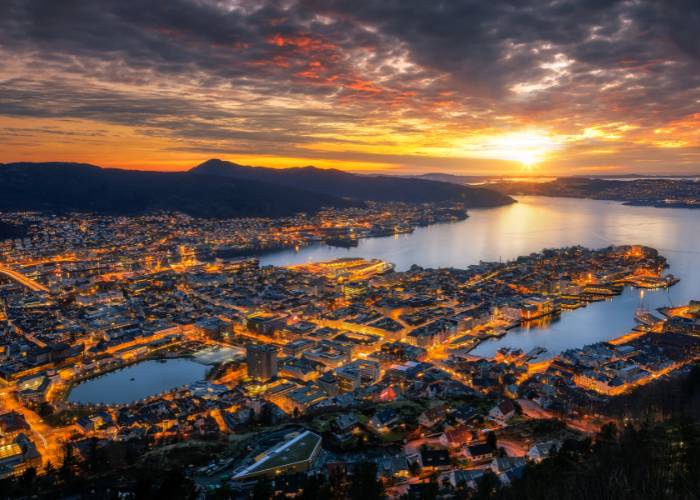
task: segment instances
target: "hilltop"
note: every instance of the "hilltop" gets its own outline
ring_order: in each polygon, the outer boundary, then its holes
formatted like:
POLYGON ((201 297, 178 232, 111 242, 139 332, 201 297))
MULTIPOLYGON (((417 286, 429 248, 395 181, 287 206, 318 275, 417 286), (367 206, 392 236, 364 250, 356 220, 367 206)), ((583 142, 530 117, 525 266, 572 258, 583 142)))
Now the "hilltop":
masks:
POLYGON ((514 202, 506 195, 488 190, 463 187, 440 182, 373 176, 363 176, 335 170, 325 170, 312 167, 285 169, 273 169, 261 167, 246 167, 219 160, 210 160, 186 172, 159 172, 102 168, 94 165, 77 163, 18 163, 0 164, 0 211, 87 212, 106 214, 125 215, 158 211, 177 211, 200 217, 284 216, 299 213, 313 213, 324 207, 342 208, 363 206, 365 201, 439 202, 460 201, 467 207, 496 206, 514 202))
POLYGON ((502 206, 513 202, 512 198, 492 190, 463 186, 432 180, 375 175, 359 175, 335 169, 321 169, 311 166, 297 168, 279 169, 244 166, 216 159, 211 159, 188 171, 193 174, 208 175, 245 180, 253 180, 267 182, 355 200, 370 201, 435 202, 456 201, 463 202, 467 208, 502 206))

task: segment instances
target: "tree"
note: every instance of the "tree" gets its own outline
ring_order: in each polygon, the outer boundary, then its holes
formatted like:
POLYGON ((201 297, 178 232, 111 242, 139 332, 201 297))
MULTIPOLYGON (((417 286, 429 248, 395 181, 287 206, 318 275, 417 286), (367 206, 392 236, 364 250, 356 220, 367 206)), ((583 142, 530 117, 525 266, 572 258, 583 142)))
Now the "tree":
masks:
POLYGON ((473 500, 485 500, 493 498, 499 488, 500 484, 497 476, 492 472, 488 470, 477 482, 477 489, 473 500))
POLYGON ((273 495, 272 486, 270 480, 264 477, 257 481, 253 489, 252 496, 253 500, 270 500, 273 495))
POLYGON ((234 497, 231 489, 227 481, 222 481, 217 489, 210 493, 206 495, 207 500, 228 500, 234 497))
POLYGON ((497 447, 497 437, 494 431, 489 431, 487 434, 486 438, 486 442, 492 449, 496 449, 497 447))
POLYGON ((426 485, 422 493, 422 500, 436 500, 438 496, 439 490, 439 486, 437 480, 437 474, 432 474, 429 481, 426 485))
POLYGON ((514 409, 515 409, 515 413, 520 416, 523 414, 523 410, 522 407, 518 401, 513 401, 514 409))
MULTIPOLYGON (((48 461, 44 469, 44 474, 38 477, 40 484, 38 487, 39 490, 47 490, 53 487, 55 482, 56 477, 56 469, 51 461, 48 461)), ((0 491, 2 491, 1 487, 0 491)))
POLYGON ((90 438, 88 451, 87 462, 88 469, 91 474, 97 472, 98 464, 98 446, 97 448, 98 440, 94 436, 90 438))
POLYGON ((294 498, 301 500, 321 500, 332 497, 329 483, 324 480, 323 476, 313 475, 309 475, 305 478, 302 492, 294 498))
POLYGON ((37 472, 34 467, 30 467, 23 472, 19 479, 19 482, 23 490, 28 494, 32 493, 35 489, 35 484, 37 476, 37 472))
POLYGON ((64 483, 68 483, 74 478, 75 470, 77 466, 77 460, 74 454, 74 450, 72 445, 69 441, 64 445, 63 452, 63 461, 61 466, 59 470, 59 474, 60 478, 64 483))
POLYGON ((349 491, 350 498, 354 500, 377 500, 385 498, 384 487, 382 482, 377 477, 377 468, 375 462, 364 462, 359 464, 355 467, 352 480, 349 491))
POLYGON ((158 489, 155 496, 158 498, 167 498, 188 499, 196 497, 196 491, 193 483, 185 476, 181 470, 172 470, 166 472, 158 489))
POLYGON ((340 467, 336 467, 331 470, 329 480, 329 489, 331 494, 331 498, 345 498, 347 494, 347 490, 348 484, 346 475, 344 469, 340 467))

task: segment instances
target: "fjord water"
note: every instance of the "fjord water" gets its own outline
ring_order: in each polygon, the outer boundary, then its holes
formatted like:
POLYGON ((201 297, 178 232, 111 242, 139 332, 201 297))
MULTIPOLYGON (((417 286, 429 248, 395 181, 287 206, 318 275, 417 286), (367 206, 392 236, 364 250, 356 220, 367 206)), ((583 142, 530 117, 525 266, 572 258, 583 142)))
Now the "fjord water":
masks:
MULTIPOLYGON (((645 291, 644 304, 651 310, 662 306, 683 304, 692 299, 700 299, 700 210, 624 206, 619 202, 547 197, 517 197, 519 203, 494 209, 471 209, 469 219, 455 223, 435 225, 417 229, 411 234, 361 240, 357 247, 348 249, 318 245, 303 248, 297 252, 291 250, 272 253, 261 258, 261 264, 285 265, 353 256, 380 259, 394 263, 399 271, 408 269, 413 263, 425 267, 451 267, 462 268, 484 261, 508 260, 547 248, 581 245, 592 248, 601 248, 609 245, 640 244, 654 247, 669 260, 670 272, 681 278, 680 282, 669 290, 645 291)), ((518 347, 526 351, 537 346, 543 346, 549 351, 541 357, 551 357, 566 349, 615 338, 628 332, 635 326, 634 311, 640 304, 640 291, 628 288, 622 295, 610 301, 594 303, 575 311, 562 313, 561 318, 543 326, 513 329, 503 338, 481 344, 472 354, 490 356, 503 346, 518 347)))

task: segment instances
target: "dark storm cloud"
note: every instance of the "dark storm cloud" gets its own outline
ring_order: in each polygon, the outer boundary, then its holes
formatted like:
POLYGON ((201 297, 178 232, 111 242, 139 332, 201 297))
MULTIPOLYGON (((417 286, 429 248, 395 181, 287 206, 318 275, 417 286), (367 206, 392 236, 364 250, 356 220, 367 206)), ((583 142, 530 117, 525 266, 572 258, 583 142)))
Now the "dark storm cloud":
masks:
MULTIPOLYGON (((545 65, 554 62, 558 53, 574 61, 560 84, 573 92, 576 84, 588 85, 583 99, 589 99, 606 84, 617 79, 619 70, 636 73, 640 81, 634 84, 644 86, 643 97, 659 100, 671 99, 679 92, 697 91, 700 84, 700 2, 695 0, 645 1, 570 0, 533 2, 511 1, 484 2, 480 0, 427 2, 422 0, 377 0, 330 1, 321 0, 304 2, 331 15, 345 16, 376 27, 379 31, 405 41, 414 60, 423 66, 436 69, 452 75, 455 83, 467 92, 503 97, 513 85, 545 77, 550 71, 545 65), (601 69, 605 73, 592 82, 590 72, 601 69)), ((631 98, 627 103, 631 109, 639 103, 631 98)))
MULTIPOLYGON (((37 58, 48 58, 72 71, 89 71, 91 67, 80 64, 81 57, 97 65, 91 69, 113 79, 128 78, 130 73, 147 71, 178 78, 195 70, 204 72, 195 76, 200 84, 212 84, 222 78, 234 81, 247 76, 258 81, 270 77, 267 90, 280 90, 279 83, 290 85, 290 90, 327 93, 334 91, 332 84, 343 70, 342 51, 363 46, 371 51, 372 66, 379 69, 398 41, 408 47, 411 59, 420 65, 451 75, 462 90, 476 94, 501 95, 516 83, 539 79, 548 73, 541 65, 552 61, 560 52, 578 61, 576 71, 623 68, 651 71, 653 66, 669 60, 680 64, 686 72, 696 76, 700 44, 697 28, 700 24, 700 1, 645 1, 573 0, 538 2, 507 1, 485 2, 481 0, 430 2, 422 0, 328 0, 289 2, 215 2, 175 0, 103 0, 99 1, 7 0, 0 7, 0 39, 5 47, 21 51, 34 50, 37 58), (293 72, 301 73, 304 65, 315 56, 323 59, 318 62, 334 80, 323 86, 324 71, 317 70, 317 81, 305 86, 291 84, 293 72)), ((669 69, 674 77, 680 69, 669 69)))

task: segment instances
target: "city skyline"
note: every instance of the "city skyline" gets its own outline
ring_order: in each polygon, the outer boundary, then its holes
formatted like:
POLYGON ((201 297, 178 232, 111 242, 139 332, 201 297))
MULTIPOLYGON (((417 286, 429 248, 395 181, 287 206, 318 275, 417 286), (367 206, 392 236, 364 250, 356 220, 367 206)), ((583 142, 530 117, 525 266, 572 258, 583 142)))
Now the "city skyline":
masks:
POLYGON ((103 2, 64 4, 10 1, 0 7, 0 143, 4 144, 1 161, 76 161, 129 169, 185 170, 212 156, 243 164, 279 167, 312 165, 360 172, 410 174, 433 172, 473 175, 608 175, 630 173, 664 175, 700 173, 700 50, 696 33, 700 10, 695 2, 614 1, 508 2, 403 2, 231 1, 103 2))
POLYGON ((700 0, 2 0, 0 9, 0 499, 94 498, 212 500, 336 500, 694 499, 700 483, 700 0))

